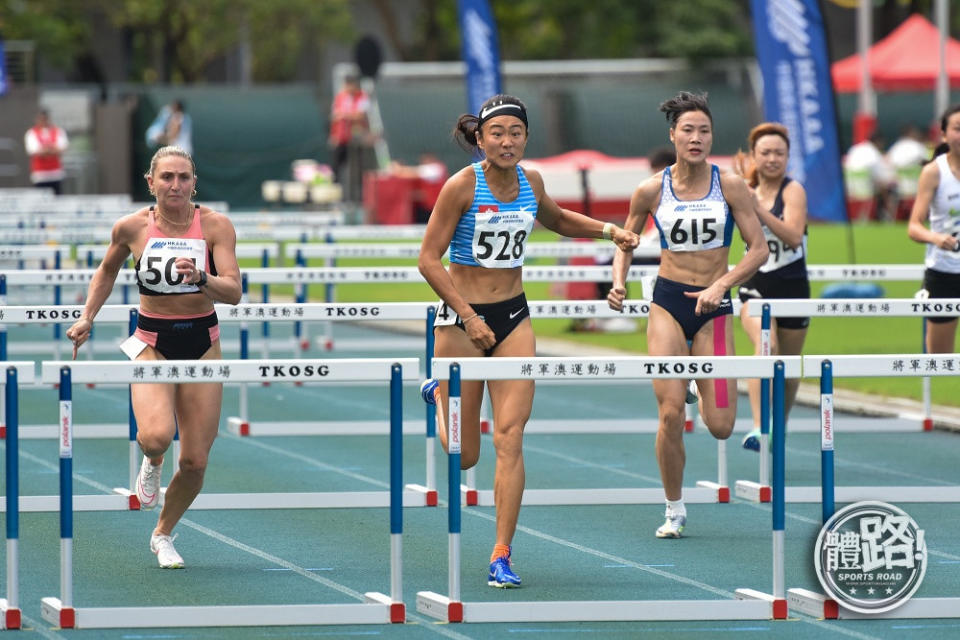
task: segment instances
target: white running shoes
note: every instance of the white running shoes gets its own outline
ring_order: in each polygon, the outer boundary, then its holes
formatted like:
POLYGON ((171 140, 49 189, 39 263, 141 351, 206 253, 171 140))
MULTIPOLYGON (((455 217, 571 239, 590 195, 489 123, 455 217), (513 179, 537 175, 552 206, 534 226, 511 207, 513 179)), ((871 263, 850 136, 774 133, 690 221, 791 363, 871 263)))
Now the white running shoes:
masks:
POLYGON ((159 501, 161 476, 162 472, 162 464, 158 466, 152 465, 149 458, 144 456, 136 482, 136 494, 142 510, 151 510, 156 507, 159 501))
POLYGON ((184 561, 173 546, 173 542, 176 536, 172 536, 161 534, 152 534, 150 541, 150 549, 157 557, 160 568, 169 569, 179 569, 184 567, 184 561))
POLYGON ((680 538, 686 523, 686 514, 675 514, 669 510, 666 513, 666 519, 664 524, 656 530, 656 538, 680 538))

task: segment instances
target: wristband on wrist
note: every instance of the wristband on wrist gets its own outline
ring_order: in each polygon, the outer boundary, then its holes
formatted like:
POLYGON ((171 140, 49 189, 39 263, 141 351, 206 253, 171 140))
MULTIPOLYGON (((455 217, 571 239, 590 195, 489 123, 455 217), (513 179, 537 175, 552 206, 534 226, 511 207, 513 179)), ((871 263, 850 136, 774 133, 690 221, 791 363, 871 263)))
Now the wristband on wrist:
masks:
POLYGON ((602 236, 604 240, 612 240, 613 234, 614 224, 610 222, 604 224, 602 231, 602 236))
POLYGON ((199 270, 199 280, 195 283, 197 287, 202 287, 206 285, 208 280, 207 273, 203 270, 199 270))
POLYGON ((465 328, 467 322, 478 317, 479 313, 475 313, 472 315, 461 319, 461 322, 465 328))

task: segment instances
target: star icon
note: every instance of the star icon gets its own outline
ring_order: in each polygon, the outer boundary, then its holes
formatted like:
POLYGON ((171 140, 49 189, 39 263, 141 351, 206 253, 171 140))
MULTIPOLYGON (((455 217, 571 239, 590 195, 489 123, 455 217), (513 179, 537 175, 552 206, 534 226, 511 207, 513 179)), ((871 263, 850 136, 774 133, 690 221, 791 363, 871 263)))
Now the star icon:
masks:
POLYGON ((873 595, 875 593, 875 589, 871 587, 872 588, 869 588, 867 592, 869 595, 873 595))
POLYGON ((857 593, 857 589, 855 587, 851 587, 849 590, 850 594, 853 595, 857 593))
POLYGON ((892 595, 893 591, 893 589, 889 587, 886 590, 886 594, 888 595, 892 595))

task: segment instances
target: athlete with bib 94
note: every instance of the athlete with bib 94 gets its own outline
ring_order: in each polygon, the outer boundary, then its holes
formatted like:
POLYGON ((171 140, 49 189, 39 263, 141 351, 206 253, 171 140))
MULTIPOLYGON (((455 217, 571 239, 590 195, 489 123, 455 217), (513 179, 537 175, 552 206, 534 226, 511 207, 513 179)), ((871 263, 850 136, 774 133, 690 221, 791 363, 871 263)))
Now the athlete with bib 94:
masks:
MULTIPOLYGON (((93 320, 113 289, 119 271, 131 253, 135 259, 140 301, 137 330, 121 347, 132 360, 200 360, 221 358, 218 324, 213 302, 239 303, 241 296, 241 277, 235 253, 236 233, 227 216, 192 202, 197 178, 192 156, 178 147, 168 146, 156 150, 145 178, 157 204, 121 218, 114 224, 107 253, 90 282, 83 314, 66 333, 74 344, 73 356, 90 335, 93 320)), ((173 546, 172 530, 201 490, 209 453, 218 430, 222 398, 222 383, 150 384, 131 384, 131 400, 138 427, 137 440, 145 456, 136 483, 136 493, 142 509, 152 509, 159 503, 162 462, 178 428, 182 453, 165 495, 163 507, 149 543, 162 568, 183 568, 184 561, 173 546)))
MULTIPOLYGON (((546 194, 540 173, 519 167, 528 139, 527 108, 517 97, 497 94, 482 105, 478 115, 462 114, 452 134, 465 151, 481 151, 485 157, 456 173, 444 184, 426 228, 419 259, 419 270, 441 300, 435 322, 435 354, 440 357, 535 357, 535 338, 522 285, 522 268, 525 248, 535 221, 564 236, 613 240, 619 247, 630 252, 639 242, 637 234, 562 208, 546 194), (440 260, 449 248, 449 271, 440 260)), ((521 582, 510 566, 511 543, 516 529, 525 479, 522 445, 523 430, 531 412, 535 385, 531 380, 486 381, 492 405, 496 459, 494 494, 496 509, 496 542, 490 559, 489 586, 516 587, 521 582)), ((462 428, 461 465, 466 469, 477 464, 481 445, 480 410, 485 381, 463 381, 461 391, 462 428)), ((423 386, 424 399, 433 404, 439 395, 438 417, 446 415, 447 384, 429 380, 423 386)), ((447 433, 439 428, 441 443, 447 448, 447 433)))
MULTIPOLYGON (((683 92, 659 105, 670 123, 669 136, 676 149, 677 162, 642 182, 633 194, 625 229, 641 230, 651 215, 659 231, 661 242, 661 261, 651 300, 647 335, 650 356, 720 356, 734 354, 731 288, 747 280, 767 259, 769 251, 755 208, 755 201, 743 179, 706 161, 713 142, 713 121, 705 95, 683 92), (750 249, 733 269, 728 268, 729 250, 735 225, 750 249)), ((677 379, 655 379, 652 384, 658 403, 659 425, 656 440, 656 453, 667 502, 665 523, 655 531, 658 538, 680 538, 687 521, 682 495, 685 454, 683 436, 688 381, 677 379)), ((697 379, 700 414, 714 438, 727 439, 733 431, 736 415, 737 391, 735 379, 697 379)), ((631 250, 618 250, 613 262, 613 287, 608 295, 609 306, 621 309, 626 295, 626 277, 632 256, 631 250)))

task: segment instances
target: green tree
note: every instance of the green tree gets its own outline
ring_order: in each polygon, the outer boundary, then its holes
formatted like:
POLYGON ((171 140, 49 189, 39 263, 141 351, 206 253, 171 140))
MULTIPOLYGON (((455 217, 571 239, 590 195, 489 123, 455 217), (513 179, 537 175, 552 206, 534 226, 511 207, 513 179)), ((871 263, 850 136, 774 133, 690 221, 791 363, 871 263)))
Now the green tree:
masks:
MULTIPOLYGON (((491 0, 491 7, 496 17, 502 58, 512 60, 648 57, 686 57, 693 58, 743 56, 752 54, 748 0, 687 0, 671 2, 655 2, 651 0, 592 0, 589 4, 579 0, 491 0)), ((415 35, 410 43, 395 47, 408 60, 454 60, 460 58, 460 39, 456 2, 421 0, 415 35)))
POLYGON ((114 26, 132 31, 135 59, 139 62, 134 70, 135 80, 154 80, 192 83, 203 80, 206 67, 245 42, 249 44, 252 57, 252 74, 255 81, 276 82, 292 79, 301 54, 316 42, 326 39, 348 41, 355 35, 346 0, 205 0, 100 0, 102 10, 108 11, 114 26))
POLYGON ((0 3, 0 32, 6 40, 31 40, 46 61, 57 67, 70 68, 78 55, 88 47, 91 33, 84 6, 80 3, 66 2, 59 0, 6 0, 0 3))
POLYGON ((106 17, 113 26, 125 32, 129 38, 132 61, 129 81, 191 82, 204 81, 208 66, 244 43, 249 43, 254 81, 281 82, 292 78, 305 51, 320 52, 316 44, 325 40, 351 42, 356 36, 349 10, 348 0, 185 0, 6 0, 0 3, 0 32, 8 39, 34 40, 39 54, 45 62, 69 71, 78 59, 90 52, 93 17, 106 17))

